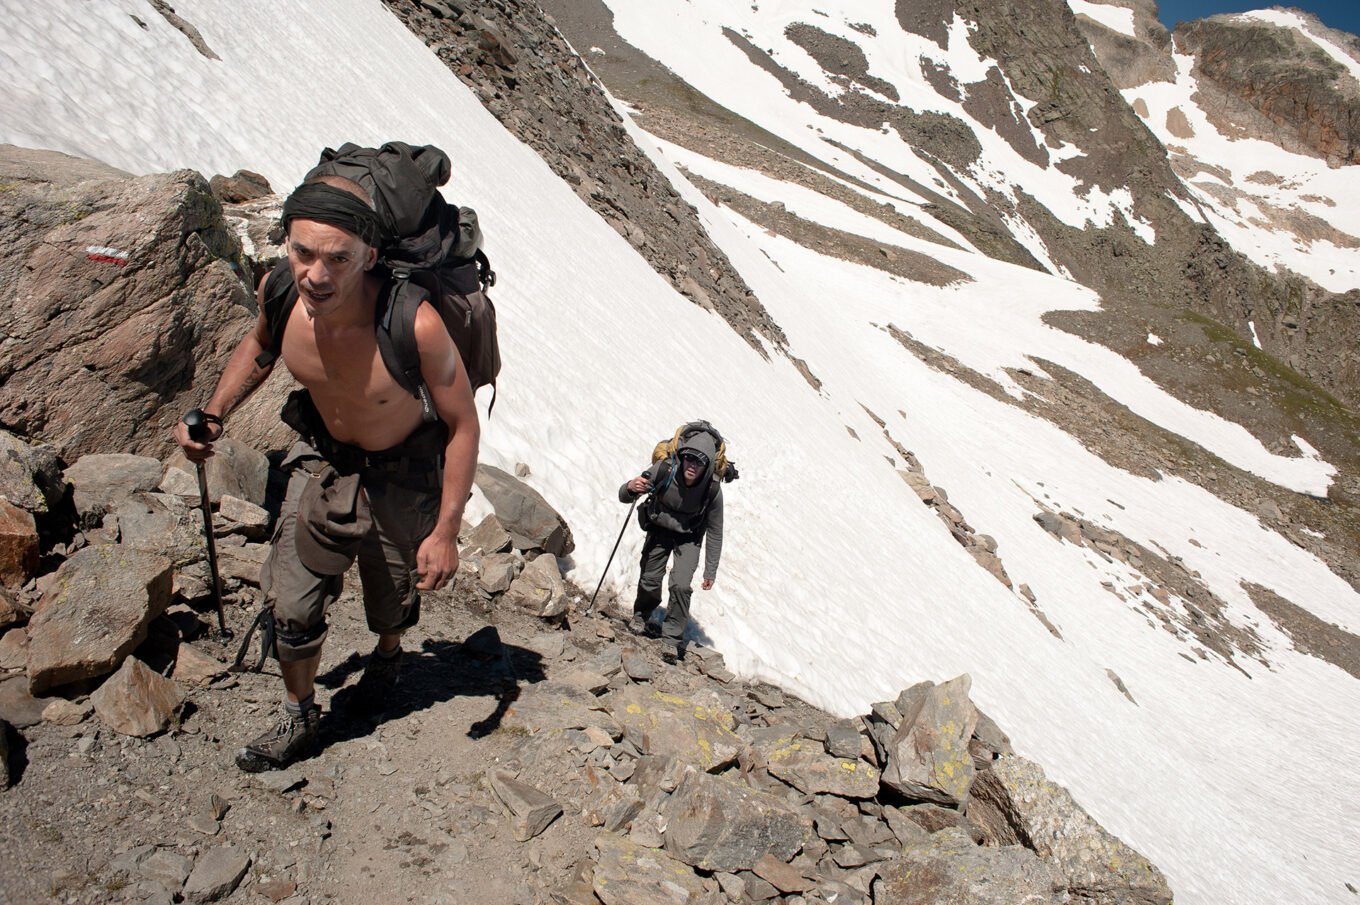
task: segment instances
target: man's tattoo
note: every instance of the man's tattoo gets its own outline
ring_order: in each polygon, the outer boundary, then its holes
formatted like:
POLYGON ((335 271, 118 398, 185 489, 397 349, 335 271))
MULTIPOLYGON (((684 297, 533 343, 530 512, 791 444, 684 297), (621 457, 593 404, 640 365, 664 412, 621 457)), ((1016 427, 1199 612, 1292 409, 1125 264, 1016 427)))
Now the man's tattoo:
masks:
POLYGON ((255 366, 243 382, 237 393, 227 401, 226 410, 221 414, 225 415, 233 410, 253 392, 265 379, 270 371, 255 366))

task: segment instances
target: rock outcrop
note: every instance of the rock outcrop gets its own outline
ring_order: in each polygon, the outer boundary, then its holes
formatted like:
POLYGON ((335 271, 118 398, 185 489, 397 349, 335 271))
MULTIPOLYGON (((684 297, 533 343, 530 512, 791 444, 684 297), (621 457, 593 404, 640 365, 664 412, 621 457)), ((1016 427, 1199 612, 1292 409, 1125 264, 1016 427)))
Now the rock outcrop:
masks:
POLYGON ((164 453, 174 421, 200 401, 201 387, 217 373, 252 317, 253 300, 241 277, 240 247, 222 224, 221 208, 201 175, 188 171, 135 177, 63 154, 0 147, 0 178, 9 187, 0 197, 0 330, 9 340, 0 351, 0 424, 23 435, 42 437, 70 461, 88 452, 164 453))
MULTIPOLYGON (((1177 51, 1195 56, 1194 72, 1204 93, 1197 101, 1226 135, 1265 139, 1287 148, 1322 157, 1335 167, 1360 163, 1360 81, 1344 66, 1298 30, 1258 20, 1226 14, 1180 24, 1174 34, 1177 51)), ((1351 46, 1360 64, 1360 39, 1327 28, 1305 13, 1299 17, 1343 47, 1351 46)))

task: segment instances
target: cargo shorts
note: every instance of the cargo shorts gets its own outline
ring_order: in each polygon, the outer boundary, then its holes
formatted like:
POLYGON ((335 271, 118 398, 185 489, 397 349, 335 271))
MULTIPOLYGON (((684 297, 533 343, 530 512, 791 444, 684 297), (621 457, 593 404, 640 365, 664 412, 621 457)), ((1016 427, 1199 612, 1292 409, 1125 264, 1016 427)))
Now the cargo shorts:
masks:
MULTIPOLYGON (((367 507, 373 523, 358 547, 357 562, 368 629, 379 634, 397 633, 416 624, 419 617, 416 562, 418 547, 436 526, 441 499, 441 469, 433 458, 427 473, 390 473, 379 467, 362 470, 359 504, 367 507)), ((320 652, 328 631, 327 612, 343 590, 345 575, 321 575, 307 568, 298 556, 295 541, 299 502, 308 483, 318 479, 329 463, 314 448, 299 439, 284 459, 283 468, 291 471, 286 495, 260 579, 266 606, 272 609, 275 621, 278 659, 289 662, 311 658, 320 652)))

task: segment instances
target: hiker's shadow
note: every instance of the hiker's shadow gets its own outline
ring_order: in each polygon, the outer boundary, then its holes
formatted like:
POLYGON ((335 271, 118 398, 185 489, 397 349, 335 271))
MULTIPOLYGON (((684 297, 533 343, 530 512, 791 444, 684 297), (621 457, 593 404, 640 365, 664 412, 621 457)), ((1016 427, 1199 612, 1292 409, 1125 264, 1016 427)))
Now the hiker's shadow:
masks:
POLYGON ((400 682, 391 699, 375 710, 362 711, 358 706, 353 683, 345 684, 352 675, 362 672, 367 658, 355 653, 317 678, 317 684, 329 689, 338 689, 333 697, 330 717, 323 722, 322 739, 324 746, 370 735, 378 726, 460 696, 496 698, 495 708, 485 717, 469 725, 467 736, 479 739, 498 728, 506 712, 518 697, 521 683, 535 683, 545 680, 541 656, 530 650, 502 643, 495 628, 489 625, 460 642, 425 639, 418 650, 407 650, 403 657, 400 682))

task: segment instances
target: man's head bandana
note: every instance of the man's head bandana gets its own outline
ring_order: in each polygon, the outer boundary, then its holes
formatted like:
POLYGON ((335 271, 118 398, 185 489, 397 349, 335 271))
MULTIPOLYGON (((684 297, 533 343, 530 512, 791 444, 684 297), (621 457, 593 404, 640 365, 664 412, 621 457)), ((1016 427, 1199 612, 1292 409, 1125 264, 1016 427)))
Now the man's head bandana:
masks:
POLYGON ((337 227, 357 236, 370 246, 379 247, 383 244, 383 230, 377 213, 358 197, 348 192, 324 183, 314 182, 301 185, 286 199, 283 208, 283 224, 286 232, 294 219, 306 219, 337 227))

